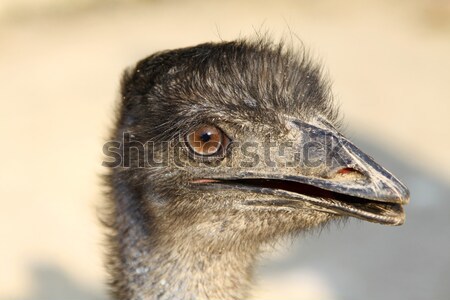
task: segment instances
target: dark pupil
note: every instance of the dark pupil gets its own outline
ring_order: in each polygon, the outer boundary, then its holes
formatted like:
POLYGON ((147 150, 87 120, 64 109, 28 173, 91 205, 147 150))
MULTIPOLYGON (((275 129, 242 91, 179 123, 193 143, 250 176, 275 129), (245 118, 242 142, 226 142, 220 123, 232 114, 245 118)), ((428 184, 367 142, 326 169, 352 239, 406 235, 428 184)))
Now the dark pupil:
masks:
POLYGON ((209 141, 211 138, 211 133, 209 132, 205 132, 201 134, 200 137, 201 141, 205 143, 209 141))

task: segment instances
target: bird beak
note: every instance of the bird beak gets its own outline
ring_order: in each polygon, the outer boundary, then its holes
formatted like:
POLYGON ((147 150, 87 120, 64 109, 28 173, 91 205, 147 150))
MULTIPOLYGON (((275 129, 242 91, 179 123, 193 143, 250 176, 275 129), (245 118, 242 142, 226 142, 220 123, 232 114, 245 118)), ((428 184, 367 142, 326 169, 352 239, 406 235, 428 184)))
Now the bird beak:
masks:
POLYGON ((270 201, 256 199, 247 201, 248 205, 261 205, 265 203, 269 205, 295 207, 297 202, 302 202, 302 207, 308 206, 312 209, 337 214, 351 216, 373 222, 392 225, 402 225, 405 218, 402 205, 409 203, 409 192, 406 186, 352 143, 326 122, 320 122, 313 124, 295 120, 292 124, 292 130, 297 132, 297 138, 293 147, 295 151, 294 160, 287 161, 283 156, 276 159, 277 167, 241 170, 235 174, 228 172, 221 174, 216 172, 207 178, 197 179, 192 182, 205 187, 238 189, 260 194, 269 194, 273 196, 270 201))

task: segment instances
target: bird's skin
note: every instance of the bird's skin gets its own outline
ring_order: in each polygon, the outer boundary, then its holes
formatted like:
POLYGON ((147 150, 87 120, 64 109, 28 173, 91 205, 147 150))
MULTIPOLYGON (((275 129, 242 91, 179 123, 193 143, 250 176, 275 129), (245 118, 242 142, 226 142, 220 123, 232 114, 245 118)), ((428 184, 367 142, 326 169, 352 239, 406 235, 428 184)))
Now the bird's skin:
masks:
POLYGON ((214 299, 221 300, 244 299, 248 296, 255 261, 262 248, 282 238, 349 216, 383 224, 400 225, 404 220, 402 205, 409 201, 409 192, 404 185, 355 146, 340 133, 338 112, 333 100, 329 83, 321 74, 321 68, 310 59, 303 49, 295 51, 289 47, 264 40, 208 43, 192 47, 156 53, 142 60, 125 72, 122 82, 121 96, 111 140, 116 149, 117 164, 111 164, 105 179, 108 190, 108 199, 103 220, 107 226, 109 245, 107 259, 113 296, 119 300, 182 299, 214 299))

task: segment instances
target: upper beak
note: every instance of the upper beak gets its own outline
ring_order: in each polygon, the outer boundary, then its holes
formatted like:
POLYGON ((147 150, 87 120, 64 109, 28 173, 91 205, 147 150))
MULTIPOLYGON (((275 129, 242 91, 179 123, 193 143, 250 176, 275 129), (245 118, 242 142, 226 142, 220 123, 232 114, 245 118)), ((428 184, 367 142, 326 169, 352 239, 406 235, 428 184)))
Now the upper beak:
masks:
POLYGON ((302 134, 302 145, 312 145, 312 150, 305 154, 301 162, 302 167, 310 176, 298 178, 299 182, 310 184, 323 189, 347 195, 370 200, 387 203, 408 204, 410 195, 408 188, 394 176, 357 147, 337 131, 332 128, 325 128, 297 121, 295 122, 302 134))
POLYGON ((328 124, 311 124, 299 121, 292 121, 294 129, 299 132, 299 140, 294 147, 300 155, 296 155, 295 163, 290 162, 290 168, 286 162, 283 167, 259 169, 248 169, 232 175, 220 174, 215 173, 208 177, 211 183, 224 187, 249 190, 256 192, 275 195, 284 200, 288 199, 295 201, 302 200, 308 202, 314 209, 352 216, 369 221, 393 225, 399 225, 403 223, 405 218, 402 205, 407 204, 410 196, 407 187, 395 177, 328 124))

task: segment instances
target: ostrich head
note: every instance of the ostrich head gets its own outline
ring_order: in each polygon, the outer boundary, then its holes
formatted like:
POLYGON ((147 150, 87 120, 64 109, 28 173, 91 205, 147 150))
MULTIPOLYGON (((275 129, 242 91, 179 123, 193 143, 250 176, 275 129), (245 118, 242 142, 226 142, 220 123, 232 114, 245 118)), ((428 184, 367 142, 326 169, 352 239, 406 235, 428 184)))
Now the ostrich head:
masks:
POLYGON ((200 45, 193 47, 157 53, 143 60, 126 72, 123 80, 121 103, 113 139, 120 142, 122 157, 120 166, 113 168, 107 179, 111 188, 113 212, 108 221, 114 231, 111 263, 119 297, 130 299, 144 290, 143 295, 154 295, 156 289, 162 295, 185 294, 187 299, 214 297, 221 299, 240 299, 244 292, 233 294, 224 292, 247 280, 251 271, 252 262, 260 247, 281 237, 320 225, 334 219, 350 216, 377 223, 399 225, 405 220, 402 205, 407 203, 409 195, 408 189, 392 175, 354 145, 339 132, 338 112, 332 101, 329 84, 321 75, 320 70, 306 55, 266 42, 239 41, 200 45), (239 274, 228 281, 219 276, 228 272, 239 274), (213 285, 214 279, 220 282, 221 288, 213 285))

